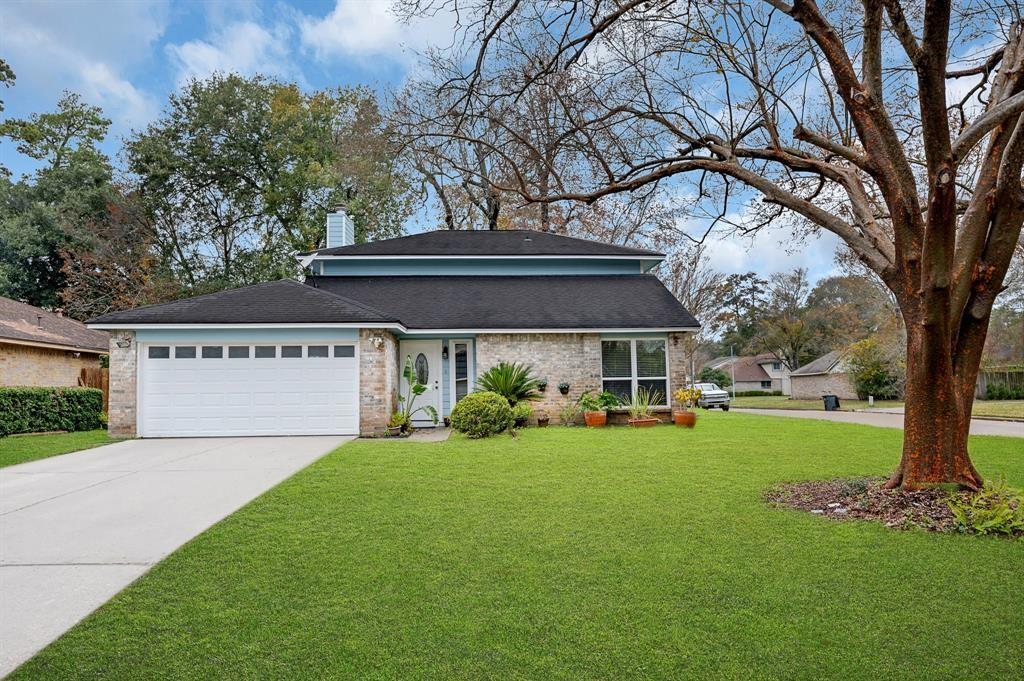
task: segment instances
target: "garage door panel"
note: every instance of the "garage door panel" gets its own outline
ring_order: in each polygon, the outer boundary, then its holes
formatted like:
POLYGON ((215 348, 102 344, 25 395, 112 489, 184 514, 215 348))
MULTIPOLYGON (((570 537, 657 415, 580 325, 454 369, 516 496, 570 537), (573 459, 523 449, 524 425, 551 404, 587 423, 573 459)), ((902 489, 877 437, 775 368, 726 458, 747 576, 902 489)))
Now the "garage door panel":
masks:
MULTIPOLYGON (((279 347, 276 358, 215 358, 175 359, 173 348, 169 359, 149 359, 146 350, 142 351, 140 363, 140 433, 143 437, 314 434, 353 434, 358 432, 358 363, 354 358, 312 357, 281 358, 279 347)), ((202 342, 181 344, 199 346, 202 342)))

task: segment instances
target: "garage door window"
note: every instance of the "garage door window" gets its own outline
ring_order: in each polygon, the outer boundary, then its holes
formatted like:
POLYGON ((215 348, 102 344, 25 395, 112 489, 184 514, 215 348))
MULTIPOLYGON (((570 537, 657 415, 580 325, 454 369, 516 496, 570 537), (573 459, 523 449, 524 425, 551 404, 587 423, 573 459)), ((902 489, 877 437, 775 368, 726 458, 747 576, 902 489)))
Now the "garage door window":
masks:
POLYGON ((243 358, 249 358, 250 354, 250 350, 249 346, 229 346, 228 351, 228 357, 236 359, 243 358))
POLYGON ((329 346, 323 345, 312 346, 312 345, 307 347, 307 357, 314 358, 324 358, 328 357, 329 346))
POLYGON ((336 345, 334 348, 334 358, 353 358, 355 355, 355 347, 351 345, 336 345))
POLYGON ((153 359, 168 359, 170 356, 170 346, 152 346, 148 348, 148 358, 153 359))
POLYGON ((196 358, 196 348, 193 346, 177 346, 174 350, 174 355, 175 359, 192 359, 196 358))
POLYGON ((281 346, 281 358, 302 358, 302 346, 281 346))
POLYGON ((276 358, 276 346, 255 346, 255 358, 259 359, 262 358, 276 358))
POLYGON ((201 354, 202 358, 207 359, 214 359, 223 358, 223 346, 203 346, 201 354))

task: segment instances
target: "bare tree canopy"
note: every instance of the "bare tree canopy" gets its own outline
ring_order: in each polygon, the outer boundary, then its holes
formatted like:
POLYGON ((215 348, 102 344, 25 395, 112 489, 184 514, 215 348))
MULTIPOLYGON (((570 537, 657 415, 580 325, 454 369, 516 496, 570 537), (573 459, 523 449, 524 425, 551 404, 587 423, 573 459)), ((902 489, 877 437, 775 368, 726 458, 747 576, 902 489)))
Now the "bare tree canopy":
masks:
POLYGON ((1024 45, 1020 3, 1013 1, 800 0, 640 1, 408 0, 399 7, 408 14, 450 10, 459 16, 461 48, 450 60, 462 66, 443 86, 455 126, 448 134, 475 140, 471 127, 487 120, 500 132, 482 143, 510 170, 497 187, 538 203, 588 202, 656 187, 685 200, 693 212, 751 231, 783 220, 800 230, 833 232, 890 288, 906 321, 908 349, 904 452, 890 486, 953 482, 975 488, 982 482, 969 457, 967 443, 974 388, 993 304, 1001 289, 1024 221, 1024 45), (512 111, 541 90, 549 93, 560 143, 553 155, 512 111), (536 181, 538 166, 548 175, 543 191, 536 181))

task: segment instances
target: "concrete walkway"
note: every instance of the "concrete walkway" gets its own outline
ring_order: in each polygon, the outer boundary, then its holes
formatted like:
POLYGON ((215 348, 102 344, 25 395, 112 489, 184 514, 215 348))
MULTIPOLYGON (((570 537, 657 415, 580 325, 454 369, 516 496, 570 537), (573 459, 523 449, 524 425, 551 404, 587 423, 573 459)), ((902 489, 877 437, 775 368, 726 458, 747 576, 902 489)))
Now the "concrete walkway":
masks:
POLYGON ((184 543, 283 480, 351 438, 334 436, 308 437, 214 438, 133 440, 0 469, 0 677, 7 674, 184 543))
MULTIPOLYGON (((734 408, 733 410, 744 413, 751 413, 772 416, 825 420, 900 429, 903 427, 903 414, 890 411, 859 411, 849 412, 843 411, 831 412, 808 410, 734 408)), ((1024 438, 1024 422, 1000 421, 984 419, 971 419, 971 435, 997 435, 1024 438)))

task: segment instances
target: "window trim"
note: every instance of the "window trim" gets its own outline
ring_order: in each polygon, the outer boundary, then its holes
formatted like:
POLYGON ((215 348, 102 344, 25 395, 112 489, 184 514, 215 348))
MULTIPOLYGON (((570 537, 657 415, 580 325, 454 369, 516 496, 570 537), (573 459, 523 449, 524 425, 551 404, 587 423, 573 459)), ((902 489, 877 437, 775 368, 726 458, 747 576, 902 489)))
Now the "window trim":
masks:
POLYGON ((654 338, 633 337, 629 338, 601 338, 601 388, 603 392, 605 381, 624 381, 629 380, 631 384, 631 395, 635 397, 640 381, 647 381, 664 380, 666 389, 663 398, 664 402, 655 406, 662 407, 669 406, 671 402, 670 397, 671 390, 670 379, 670 371, 668 349, 668 338, 654 338), (637 359, 637 342, 648 341, 662 341, 665 355, 665 376, 638 376, 637 359), (604 376, 603 342, 624 342, 630 342, 630 376, 604 376))
POLYGON ((474 382, 475 370, 475 356, 474 339, 468 338, 453 338, 447 340, 446 343, 449 349, 448 369, 449 377, 449 410, 453 409, 456 403, 455 351, 453 347, 457 344, 465 344, 467 348, 467 395, 474 392, 475 380, 474 382))

